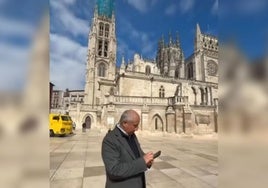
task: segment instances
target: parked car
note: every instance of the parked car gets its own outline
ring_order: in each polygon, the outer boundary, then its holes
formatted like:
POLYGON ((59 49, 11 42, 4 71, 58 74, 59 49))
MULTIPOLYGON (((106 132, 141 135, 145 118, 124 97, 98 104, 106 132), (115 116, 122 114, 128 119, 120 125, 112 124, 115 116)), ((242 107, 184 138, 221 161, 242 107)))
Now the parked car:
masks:
POLYGON ((67 135, 72 133, 73 126, 73 122, 70 116, 69 115, 55 114, 49 114, 49 126, 50 136, 60 135, 61 136, 67 135))

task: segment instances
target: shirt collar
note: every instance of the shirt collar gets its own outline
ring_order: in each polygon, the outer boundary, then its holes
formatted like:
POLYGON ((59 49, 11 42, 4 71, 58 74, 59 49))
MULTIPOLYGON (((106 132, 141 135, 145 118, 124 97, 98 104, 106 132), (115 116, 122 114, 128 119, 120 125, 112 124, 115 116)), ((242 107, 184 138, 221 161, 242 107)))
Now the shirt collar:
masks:
POLYGON ((116 125, 119 129, 124 135, 129 136, 126 131, 123 130, 123 128, 121 128, 119 123, 116 125))

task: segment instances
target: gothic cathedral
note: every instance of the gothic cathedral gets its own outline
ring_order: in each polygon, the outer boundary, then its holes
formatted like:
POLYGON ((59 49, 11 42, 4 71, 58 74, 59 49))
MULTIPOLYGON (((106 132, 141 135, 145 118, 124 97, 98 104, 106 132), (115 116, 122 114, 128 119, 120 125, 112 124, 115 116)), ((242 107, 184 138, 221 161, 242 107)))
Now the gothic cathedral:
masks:
POLYGON ((177 134, 210 134, 218 131, 217 121, 218 107, 218 40, 216 37, 202 33, 197 23, 193 54, 185 59, 182 47, 181 48, 178 33, 174 40, 170 34, 168 42, 163 37, 159 40, 155 60, 148 60, 143 58, 139 55, 135 54, 132 61, 126 62, 122 57, 121 67, 116 67, 116 59, 117 43, 115 31, 115 23, 114 4, 113 0, 97 0, 89 34, 88 51, 86 70, 85 95, 84 104, 78 104, 69 108, 69 113, 79 125, 86 121, 88 127, 102 130, 106 130, 113 127, 118 121, 122 112, 128 109, 135 109, 140 115, 141 119, 139 131, 148 132, 165 132, 177 134))

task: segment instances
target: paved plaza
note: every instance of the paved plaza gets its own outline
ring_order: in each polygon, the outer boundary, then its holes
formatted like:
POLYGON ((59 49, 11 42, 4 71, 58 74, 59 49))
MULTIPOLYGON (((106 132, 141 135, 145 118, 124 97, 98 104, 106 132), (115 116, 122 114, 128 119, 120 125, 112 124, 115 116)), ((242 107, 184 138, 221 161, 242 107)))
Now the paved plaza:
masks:
MULTIPOLYGON (((147 135, 143 133, 137 133, 142 149, 146 152, 151 151, 155 152, 161 149, 162 153, 161 156, 155 160, 153 166, 145 173, 146 177, 147 188, 204 188, 217 187, 218 179, 218 156, 217 135, 188 137, 169 134, 164 135, 158 134, 153 134, 147 135)), ((105 188, 105 171, 101 156, 101 142, 106 133, 95 130, 87 130, 87 132, 83 132, 79 129, 72 135, 65 137, 54 137, 50 138, 50 186, 53 188, 105 188)))

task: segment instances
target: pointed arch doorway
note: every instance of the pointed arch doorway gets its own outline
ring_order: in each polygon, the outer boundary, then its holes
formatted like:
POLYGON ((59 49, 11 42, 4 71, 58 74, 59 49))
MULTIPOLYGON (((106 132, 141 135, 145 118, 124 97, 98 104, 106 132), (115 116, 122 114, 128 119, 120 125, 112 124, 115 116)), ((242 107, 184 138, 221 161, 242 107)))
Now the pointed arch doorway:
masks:
POLYGON ((91 127, 91 121, 92 123, 90 116, 87 116, 85 120, 87 130, 88 129, 92 128, 91 127))
POLYGON ((157 131, 163 131, 164 130, 163 127, 163 122, 161 117, 157 114, 153 116, 153 120, 154 130, 157 131))

